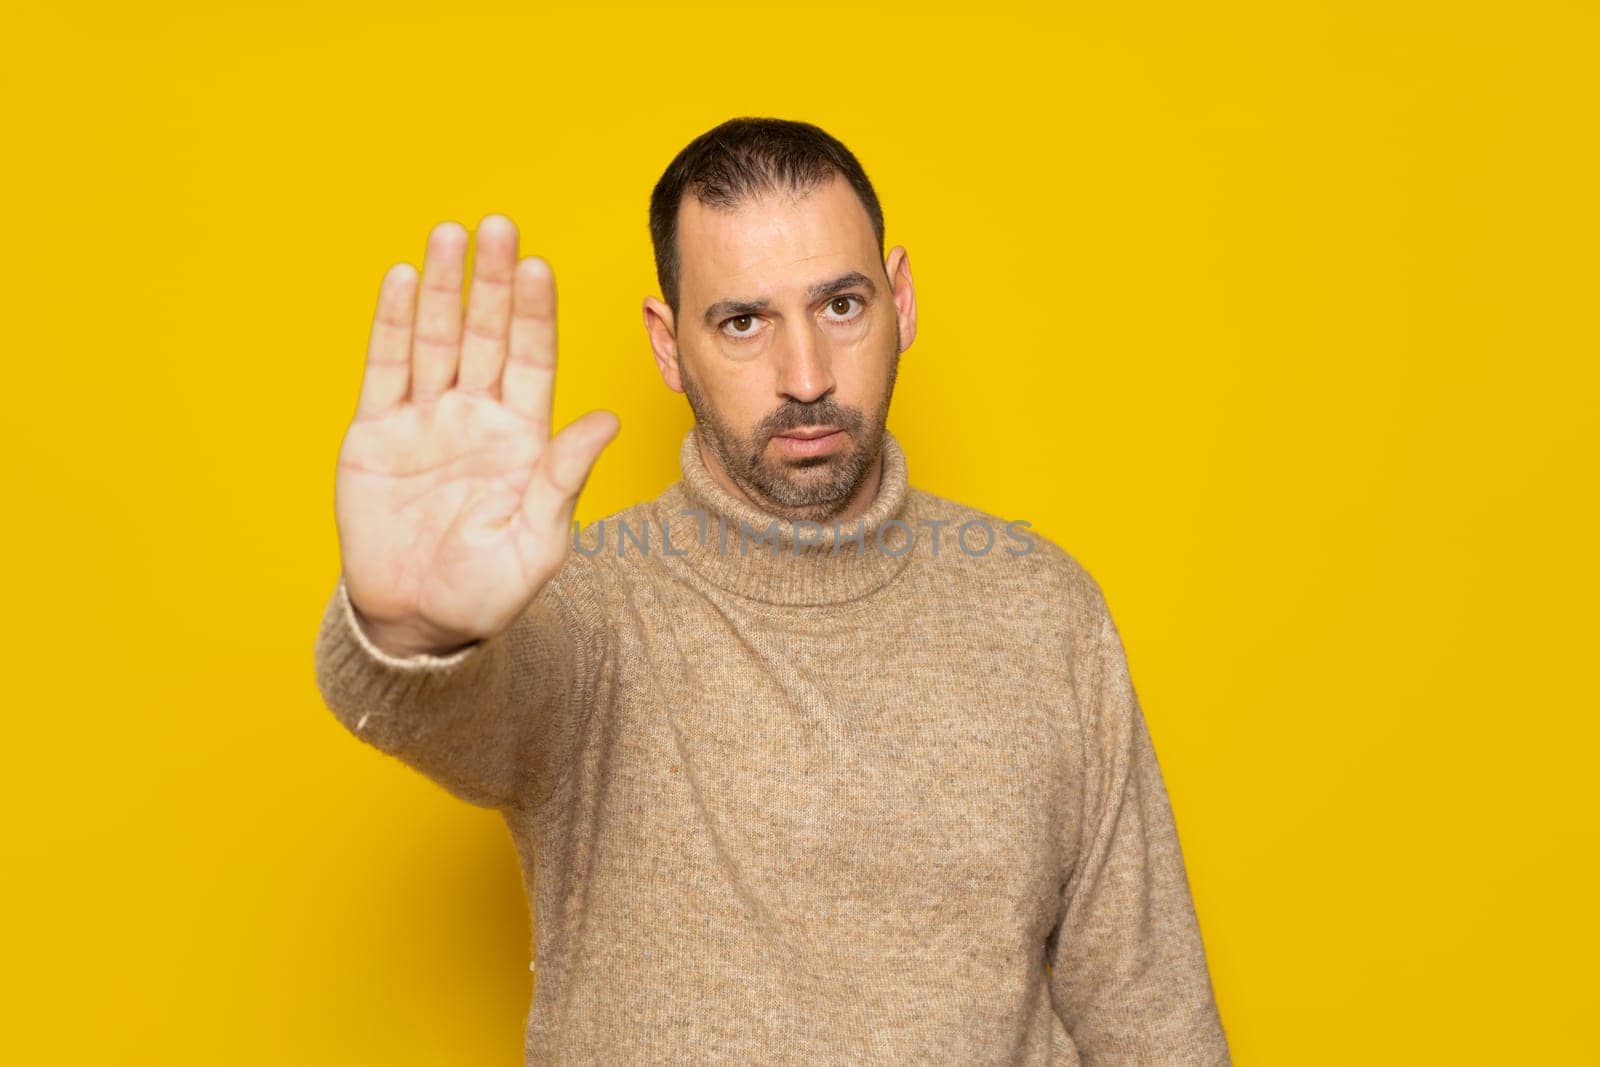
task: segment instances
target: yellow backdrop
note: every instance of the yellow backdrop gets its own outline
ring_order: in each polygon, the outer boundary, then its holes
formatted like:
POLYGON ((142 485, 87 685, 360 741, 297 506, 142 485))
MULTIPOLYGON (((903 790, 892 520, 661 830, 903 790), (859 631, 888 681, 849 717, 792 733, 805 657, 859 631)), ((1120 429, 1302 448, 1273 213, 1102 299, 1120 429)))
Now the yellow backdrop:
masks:
POLYGON ((739 113, 818 122, 857 151, 884 200, 889 242, 908 246, 921 317, 890 414, 916 485, 1032 524, 1082 560, 1107 591, 1171 790, 1224 1020, 1239 1064, 1579 1063, 1598 1056, 1581 1014, 1595 1002, 1595 609, 1597 141, 1594 6, 1577 2, 862 5, 72 4, 13 4, 0 50, 6 136, 5 396, 0 408, 7 506, 5 1003, 12 1063, 520 1064, 531 929, 505 827, 349 736, 322 706, 311 675, 313 632, 338 570, 331 488, 381 274, 394 261, 420 263, 428 227, 505 211, 556 269, 562 311, 558 421, 607 406, 623 423, 578 508, 585 522, 655 493, 671 479, 689 408, 656 377, 638 307, 655 286, 645 217, 649 188, 674 153, 698 132, 739 113))

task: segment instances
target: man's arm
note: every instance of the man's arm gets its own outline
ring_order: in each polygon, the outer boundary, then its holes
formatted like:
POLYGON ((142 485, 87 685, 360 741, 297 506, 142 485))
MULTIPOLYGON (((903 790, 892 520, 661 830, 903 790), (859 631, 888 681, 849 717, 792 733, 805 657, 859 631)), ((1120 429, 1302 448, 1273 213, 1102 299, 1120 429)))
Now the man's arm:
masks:
POLYGON ((1052 1000, 1085 1065, 1227 1065, 1232 1063, 1217 1007, 1173 815, 1153 745, 1130 678, 1121 637, 1097 588, 1092 589, 1085 698, 1080 700, 1083 801, 1076 859, 1065 886, 1062 916, 1048 943, 1052 1000))
POLYGON ((442 223, 431 230, 423 271, 398 263, 383 276, 356 406, 338 453, 333 500, 341 563, 340 580, 326 607, 315 646, 316 677, 325 701, 352 732, 411 765, 470 803, 501 808, 538 805, 555 789, 597 669, 601 622, 594 609, 590 571, 568 548, 569 531, 578 493, 620 424, 613 413, 595 410, 551 435, 556 343, 556 291, 549 263, 537 256, 519 258, 517 229, 507 217, 493 214, 482 219, 465 310, 461 301, 469 234, 458 223, 442 223))
POLYGON ((508 629, 447 655, 394 656, 377 647, 351 604, 342 576, 325 608, 314 648, 316 680, 326 705, 355 736, 406 763, 463 800, 484 807, 538 806, 546 799, 568 767, 595 688, 604 640, 586 559, 576 552, 508 629))

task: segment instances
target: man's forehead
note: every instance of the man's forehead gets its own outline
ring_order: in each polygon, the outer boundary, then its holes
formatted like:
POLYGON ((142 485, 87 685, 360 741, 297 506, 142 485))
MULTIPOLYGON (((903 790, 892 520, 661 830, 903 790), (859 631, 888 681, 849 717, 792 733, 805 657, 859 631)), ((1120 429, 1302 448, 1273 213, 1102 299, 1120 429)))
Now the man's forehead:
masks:
POLYGON ((876 265, 877 241, 866 213, 847 182, 837 179, 800 196, 788 189, 751 198, 731 211, 703 205, 690 195, 680 207, 679 229, 680 275, 685 293, 692 291, 704 298, 732 297, 756 299, 773 293, 724 290, 760 288, 809 289, 814 283, 850 269, 871 272, 876 265))

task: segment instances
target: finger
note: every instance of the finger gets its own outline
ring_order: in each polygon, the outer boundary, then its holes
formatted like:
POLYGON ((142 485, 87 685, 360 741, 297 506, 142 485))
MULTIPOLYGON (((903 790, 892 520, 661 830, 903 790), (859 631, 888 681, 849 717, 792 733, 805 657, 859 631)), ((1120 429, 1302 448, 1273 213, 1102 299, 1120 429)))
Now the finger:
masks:
POLYGON ((610 411, 599 410, 590 412, 569 424, 552 439, 526 491, 522 502, 528 527, 535 530, 547 529, 552 517, 564 536, 578 497, 601 452, 616 436, 620 429, 620 420, 610 411))
POLYGON ((515 268, 512 315, 508 356, 502 377, 502 403, 532 422, 536 439, 542 441, 549 435, 556 350, 556 299, 553 273, 548 263, 540 257, 530 256, 520 261, 515 268))
POLYGON ((479 222, 472 282, 470 286, 456 387, 498 398, 500 379, 507 351, 513 281, 518 245, 518 234, 514 223, 504 215, 492 213, 479 222))
POLYGON ((467 236, 465 228, 453 221, 439 224, 431 231, 421 278, 416 327, 412 343, 412 371, 410 397, 414 403, 434 400, 448 389, 455 379, 460 342, 462 312, 461 297, 467 236))
POLYGON ((362 419, 381 416, 404 403, 409 384, 411 335, 414 321, 418 274, 414 267, 407 263, 393 265, 384 276, 370 336, 355 418, 362 419))

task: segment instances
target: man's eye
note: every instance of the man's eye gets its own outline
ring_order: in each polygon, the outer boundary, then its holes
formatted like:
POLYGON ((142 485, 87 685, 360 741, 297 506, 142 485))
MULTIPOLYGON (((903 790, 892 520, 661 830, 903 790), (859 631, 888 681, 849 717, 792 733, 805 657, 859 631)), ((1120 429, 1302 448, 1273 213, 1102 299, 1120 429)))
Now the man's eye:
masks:
POLYGON ((833 321, 849 321, 857 317, 861 313, 858 311, 852 314, 847 314, 850 310, 850 302, 854 301, 864 309, 865 303, 860 297, 852 294, 836 297, 828 303, 829 310, 841 313, 833 321))
MULTIPOLYGON (((865 300, 854 293, 836 297, 829 301, 827 306, 830 312, 838 313, 826 316, 836 323, 852 322, 859 318, 865 307, 865 300), (852 312, 852 301, 856 307, 852 312)), ((758 321, 756 316, 747 314, 732 317, 723 321, 721 328, 726 335, 736 339, 751 339, 757 334, 758 321)))

